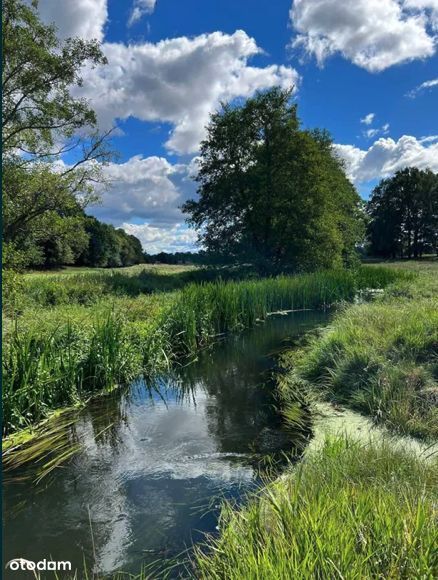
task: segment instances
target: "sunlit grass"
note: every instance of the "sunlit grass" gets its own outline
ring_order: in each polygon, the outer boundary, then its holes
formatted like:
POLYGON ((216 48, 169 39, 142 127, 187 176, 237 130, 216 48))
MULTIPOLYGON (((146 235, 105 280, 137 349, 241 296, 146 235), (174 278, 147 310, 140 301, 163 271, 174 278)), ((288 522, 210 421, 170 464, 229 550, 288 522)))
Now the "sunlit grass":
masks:
POLYGON ((320 451, 311 455, 290 474, 267 486, 245 507, 237 511, 225 504, 219 524, 220 536, 210 540, 206 547, 196 549, 196 578, 224 580, 287 578, 346 578, 353 580, 367 578, 407 579, 435 577, 437 570, 436 542, 438 530, 436 514, 438 464, 436 460, 427 464, 385 443, 363 445, 343 438, 328 440, 320 451))
MULTIPOLYGON (((89 305, 73 300, 71 304, 26 308, 6 326, 3 361, 3 389, 4 433, 18 430, 43 419, 51 409, 72 404, 94 392, 111 388, 116 384, 125 384, 141 372, 148 373, 165 369, 178 357, 190 355, 216 340, 218 335, 242 330, 265 318, 270 311, 327 308, 342 301, 352 300, 360 289, 385 286, 397 279, 409 277, 396 271, 379 268, 362 268, 356 271, 339 270, 296 276, 230 282, 218 281, 187 285, 178 291, 132 296, 123 282, 124 292, 98 298, 94 304, 89 305)), ((82 294, 84 279, 89 293, 93 293, 93 276, 79 278, 71 276, 63 286, 56 278, 49 280, 50 286, 59 295, 73 291, 82 294)), ((38 282, 35 287, 47 293, 47 288, 38 282)), ((29 289, 22 292, 29 298, 29 289)), ((99 285, 94 288, 99 297, 99 285)))
POLYGON ((373 302, 351 306, 338 313, 332 322, 320 335, 313 338, 308 346, 297 353, 290 355, 291 373, 300 380, 306 380, 310 388, 315 386, 331 399, 348 405, 371 416, 377 421, 382 421, 399 432, 428 437, 438 437, 438 277, 436 271, 432 274, 424 274, 410 281, 400 281, 389 287, 383 296, 373 302))

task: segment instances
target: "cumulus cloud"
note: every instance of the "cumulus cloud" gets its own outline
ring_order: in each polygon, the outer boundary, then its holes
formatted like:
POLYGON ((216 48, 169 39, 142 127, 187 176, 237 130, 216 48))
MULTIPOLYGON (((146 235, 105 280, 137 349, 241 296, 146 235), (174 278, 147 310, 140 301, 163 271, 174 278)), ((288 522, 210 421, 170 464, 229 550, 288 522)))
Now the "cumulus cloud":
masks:
POLYGON ((222 100, 251 96, 257 90, 277 85, 289 87, 298 83, 299 75, 293 68, 275 65, 256 67, 248 65, 248 58, 262 52, 255 40, 240 30, 232 34, 217 32, 201 35, 193 38, 181 37, 158 42, 129 45, 106 43, 103 48, 109 62, 106 66, 84 70, 84 86, 80 93, 90 100, 102 126, 112 125, 116 119, 126 119, 132 116, 145 121, 163 121, 171 123, 174 127, 166 144, 169 150, 182 154, 195 153, 205 133, 204 129, 210 114, 222 100))
POLYGON ((156 4, 156 0, 134 0, 132 8, 128 21, 128 26, 131 26, 140 20, 146 15, 153 13, 156 4))
POLYGON ((429 168, 434 171, 438 171, 438 143, 435 136, 418 139, 412 136, 403 135, 396 141, 391 138, 381 138, 375 141, 366 151, 351 145, 338 144, 334 146, 337 153, 345 162, 348 175, 354 182, 359 183, 386 177, 407 166, 414 166, 422 169, 429 168))
POLYGON ((426 12, 429 18, 433 29, 437 31, 438 29, 438 0, 404 0, 404 7, 408 9, 412 9, 426 12))
POLYGON ((438 77, 437 79, 433 79, 426 81, 422 83, 407 94, 408 97, 414 98, 420 93, 426 90, 436 87, 438 87, 438 77))
POLYGON ((104 35, 104 27, 108 17, 107 0, 40 0, 38 6, 39 12, 43 21, 49 24, 54 23, 57 28, 59 37, 63 39, 77 36, 87 39, 96 39, 102 42, 104 35))
POLYGON ((171 252, 180 252, 197 250, 196 243, 197 235, 195 231, 190 229, 183 224, 178 223, 168 228, 154 226, 147 223, 141 225, 129 223, 123 223, 121 227, 129 234, 134 235, 139 238, 144 249, 150 254, 155 254, 162 251, 171 252))
POLYGON ((396 0, 356 0, 352 2, 341 2, 337 0, 294 0, 290 13, 291 21, 297 33, 292 45, 303 49, 309 54, 315 56, 321 66, 329 56, 339 53, 355 64, 371 72, 379 72, 391 66, 415 59, 430 57, 435 53, 436 37, 433 32, 435 20, 434 9, 437 0, 407 0, 403 3, 396 0))
POLYGON ((166 226, 172 226, 177 222, 184 219, 179 208, 186 199, 194 194, 195 184, 188 178, 189 165, 179 164, 171 164, 166 158, 154 156, 144 158, 139 154, 122 163, 111 163, 103 168, 104 177, 108 182, 108 187, 102 193, 102 204, 89 209, 95 216, 118 225, 123 221, 128 221, 134 218, 166 226))
MULTIPOLYGON (((186 164, 172 164, 166 158, 157 156, 145 157, 137 155, 122 163, 110 163, 102 168, 106 184, 97 189, 101 196, 101 203, 89 206, 87 212, 102 220, 139 237, 145 249, 150 253, 184 251, 195 250, 196 233, 184 224, 185 217, 180 208, 185 201, 195 195, 196 185, 192 178, 193 174, 196 170, 196 157, 186 164)), ((54 170, 63 171, 69 167, 63 160, 57 160, 54 164, 54 170)))
POLYGON ((369 113, 364 117, 360 119, 360 122, 363 124, 368 125, 372 124, 373 121, 375 117, 375 113, 369 113))

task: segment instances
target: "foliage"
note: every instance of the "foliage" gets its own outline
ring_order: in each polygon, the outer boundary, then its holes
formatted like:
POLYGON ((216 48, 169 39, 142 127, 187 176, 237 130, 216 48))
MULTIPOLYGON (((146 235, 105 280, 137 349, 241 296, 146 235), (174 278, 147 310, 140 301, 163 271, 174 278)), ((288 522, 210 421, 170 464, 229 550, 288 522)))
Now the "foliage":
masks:
POLYGON ((398 282, 388 289, 384 297, 373 302, 354 306, 340 312, 326 329, 298 354, 292 355, 290 372, 300 380, 306 380, 309 389, 314 385, 323 390, 329 398, 348 405, 370 415, 378 422, 382 421, 391 428, 403 433, 428 437, 438 437, 438 389, 437 385, 438 335, 437 282, 436 273, 428 276, 424 274, 413 281, 398 282))
MULTIPOLYGON (((54 27, 43 24, 39 18, 36 1, 7 0, 3 3, 2 22, 3 27, 2 44, 2 143, 3 241, 7 247, 5 267, 9 268, 41 265, 46 267, 75 263, 88 246, 88 234, 85 227, 84 207, 96 198, 95 183, 104 181, 101 167, 112 157, 107 138, 109 133, 99 135, 94 112, 84 99, 74 98, 71 89, 82 84, 80 73, 83 66, 103 65, 106 61, 98 42, 75 38, 59 41, 54 27), (73 160, 68 166, 60 157, 67 152, 73 160)), ((121 234, 115 234, 120 247, 116 261, 130 265, 139 256, 138 243, 121 234)))
POLYGON ((112 226, 103 223, 94 218, 88 217, 85 223, 85 230, 89 237, 89 244, 76 263, 96 267, 112 267, 129 266, 144 262, 144 257, 142 247, 140 241, 134 236, 128 234, 121 229, 116 229, 112 226))
POLYGON ((372 578, 410 579, 435 577, 437 563, 435 546, 438 531, 435 513, 437 482, 437 459, 426 462, 394 448, 387 442, 363 444, 339 437, 327 440, 322 450, 308 456, 293 472, 268 485, 242 509, 237 512, 230 504, 224 507, 219 525, 220 538, 211 538, 205 549, 196 549, 196 577, 208 580, 218 579, 323 578, 347 578, 353 580, 372 578))
MULTIPOLYGON (((198 252, 176 252, 174 253, 162 252, 152 255, 145 256, 146 261, 149 263, 178 264, 211 265, 220 263, 224 263, 224 261, 221 257, 214 256, 202 250, 198 252)), ((229 263, 226 259, 225 263, 229 263)))
POLYGON ((368 234, 370 246, 369 251, 373 255, 389 258, 401 257, 416 258, 420 257, 425 253, 438 252, 438 175, 429 170, 422 170, 412 167, 396 172, 393 177, 382 180, 374 190, 368 205, 368 212, 370 219, 368 227, 368 234))
POLYGON ((4 431, 9 432, 40 420, 52 409, 86 398, 93 392, 100 391, 128 381, 141 372, 151 373, 162 370, 179 357, 191 355, 216 340, 219 334, 236 331, 252 326, 266 317, 269 312, 286 309, 325 308, 339 301, 352 299, 360 288, 384 286, 400 276, 398 271, 367 267, 354 272, 343 270, 287 277, 229 282, 220 281, 186 285, 178 292, 137 296, 148 274, 135 276, 100 273, 71 276, 34 276, 34 281, 20 292, 16 285, 8 306, 14 319, 5 326, 3 361, 4 431))
POLYGON ((58 138, 65 137, 70 138, 82 127, 95 125, 95 114, 84 100, 73 98, 69 91, 71 86, 81 84, 80 70, 85 63, 94 65, 106 62, 97 41, 87 41, 77 38, 67 39, 63 44, 57 39, 55 27, 42 24, 37 11, 37 2, 27 3, 17 0, 5 0, 3 4, 2 19, 2 54, 3 74, 2 78, 3 100, 2 106, 3 122, 2 151, 11 152, 17 149, 24 153, 46 158, 58 138))
POLYGON ((290 91, 275 88, 247 100, 242 106, 223 105, 222 110, 212 115, 206 139, 201 145, 201 154, 197 178, 200 197, 198 201, 190 200, 183 206, 191 224, 201 229, 200 240, 210 252, 231 257, 240 262, 253 262, 263 271, 290 269, 294 271, 338 267, 351 261, 356 243, 360 240, 359 196, 345 175, 341 163, 333 154, 331 141, 326 131, 300 131, 295 106, 290 104, 290 91))

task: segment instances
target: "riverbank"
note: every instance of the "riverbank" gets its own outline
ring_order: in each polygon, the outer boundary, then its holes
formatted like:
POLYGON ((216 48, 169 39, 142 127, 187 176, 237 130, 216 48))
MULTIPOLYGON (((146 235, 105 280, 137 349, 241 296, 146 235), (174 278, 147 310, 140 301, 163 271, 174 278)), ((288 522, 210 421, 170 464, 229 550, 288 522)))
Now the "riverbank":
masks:
POLYGON ((331 402, 342 404, 370 416, 377 423, 383 423, 398 433, 434 439, 438 438, 438 262, 417 263, 417 277, 411 280, 399 280, 371 302, 350 306, 336 314, 331 324, 310 340, 307 346, 285 357, 283 363, 291 378, 305 384, 307 389, 316 391, 331 402))
POLYGON ((224 507, 219 525, 220 535, 218 539, 211 539, 208 548, 196 549, 196 577, 204 579, 228 579, 345 578, 349 580, 368 578, 407 579, 436 577, 437 568, 436 541, 438 530, 436 515, 438 461, 427 463, 385 442, 363 443, 340 436, 327 439, 322 448, 308 455, 288 476, 268 485, 241 510, 235 510, 229 504, 224 507))
POLYGON ((32 280, 17 277, 7 286, 3 363, 3 402, 4 436, 42 421, 54 409, 77 404, 93 394, 126 384, 137 376, 161 371, 187 356, 192 356, 225 333, 238 331, 263 321, 270 312, 279 310, 327 308, 342 301, 351 301, 361 289, 385 287, 396 280, 413 278, 411 274, 383 268, 363 267, 353 271, 338 270, 304 275, 257 280, 223 281, 223 277, 240 277, 239 272, 200 270, 178 273, 178 281, 155 279, 161 275, 143 270, 139 272, 71 275, 58 277, 33 275, 32 280))
POLYGON ((308 450, 303 461, 277 481, 268 484, 244 508, 237 510, 225 504, 222 515, 219 538, 211 538, 205 547, 197 550, 195 560, 197 577, 205 579, 276 578, 434 578, 438 572, 436 503, 438 499, 437 415, 438 265, 435 261, 407 265, 418 274, 414 279, 397 281, 371 303, 351 305, 336 314, 333 321, 299 349, 283 356, 279 378, 282 391, 298 391, 316 399, 323 397, 335 404, 345 404, 369 416, 374 424, 381 423, 395 434, 408 434, 423 438, 430 453, 415 454, 411 446, 394 446, 391 440, 367 437, 357 440, 349 435, 330 435, 308 450))

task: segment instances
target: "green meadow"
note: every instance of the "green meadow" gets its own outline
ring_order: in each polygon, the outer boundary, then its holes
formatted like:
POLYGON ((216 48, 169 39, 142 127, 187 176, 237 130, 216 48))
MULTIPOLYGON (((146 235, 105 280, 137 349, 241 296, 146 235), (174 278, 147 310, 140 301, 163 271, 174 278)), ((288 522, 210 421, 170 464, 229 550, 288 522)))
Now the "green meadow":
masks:
MULTIPOLYGON (((336 309, 330 324, 302 338, 300 346, 282 354, 277 372, 278 398, 286 422, 292 427, 302 419, 299 410, 303 402, 312 410, 314 401, 323 400, 361 412, 388 428, 389 433, 419 437, 429 446, 437 439, 437 349, 438 341, 437 294, 438 282, 436 261, 418 263, 370 264, 353 271, 342 270, 260 279, 250 272, 176 267, 152 268, 143 266, 111 271, 90 271, 16 275, 6 283, 4 341, 4 434, 19 442, 20 434, 62 408, 85 403, 89 398, 126 384, 141 374, 151 376, 189 359, 224 335, 262 323, 271 312, 308 309, 336 309)), ((209 538, 190 555, 187 574, 206 579, 239 578, 433 578, 437 570, 436 547, 436 497, 438 466, 433 451, 427 459, 393 447, 390 440, 359 442, 342 435, 328 437, 322 447, 307 454, 300 463, 289 468, 279 480, 270 480, 240 508, 224 503, 217 536, 209 538)), ((138 577, 153 578, 155 572, 145 572, 138 577)))

